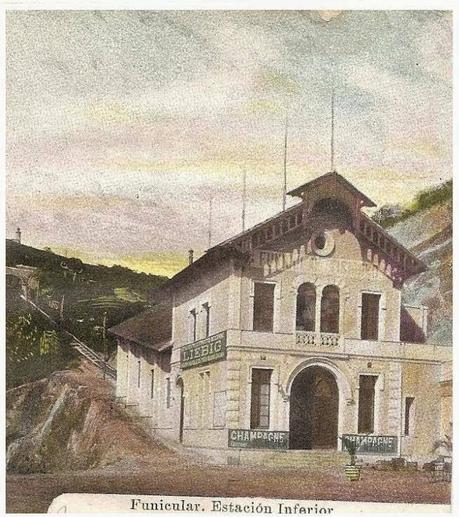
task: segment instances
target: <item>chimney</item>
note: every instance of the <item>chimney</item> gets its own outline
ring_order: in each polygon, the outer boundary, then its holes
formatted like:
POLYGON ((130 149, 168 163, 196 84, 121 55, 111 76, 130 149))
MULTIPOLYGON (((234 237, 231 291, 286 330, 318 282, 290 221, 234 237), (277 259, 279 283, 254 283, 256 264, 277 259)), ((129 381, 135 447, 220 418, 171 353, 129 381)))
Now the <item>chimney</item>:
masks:
POLYGON ((193 256, 194 252, 192 249, 188 251, 189 264, 190 266, 193 262, 194 260, 193 256))
POLYGON ((16 239, 15 239, 20 245, 21 243, 21 231, 19 227, 18 227, 16 231, 16 239))

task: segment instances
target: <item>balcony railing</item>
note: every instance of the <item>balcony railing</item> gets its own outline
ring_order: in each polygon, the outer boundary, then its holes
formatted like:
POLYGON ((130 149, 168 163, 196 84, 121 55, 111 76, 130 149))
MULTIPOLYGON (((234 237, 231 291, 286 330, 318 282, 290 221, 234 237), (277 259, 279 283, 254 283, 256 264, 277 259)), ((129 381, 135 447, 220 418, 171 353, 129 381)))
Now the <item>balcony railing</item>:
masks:
POLYGON ((341 343, 341 336, 336 333, 329 333, 309 331, 296 331, 296 344, 301 345, 308 345, 330 347, 338 347, 341 343))
POLYGON ((396 359, 400 358, 413 359, 425 361, 438 361, 442 362, 451 360, 451 346, 442 346, 424 343, 420 344, 397 341, 372 341, 345 337, 341 334, 303 331, 288 333, 256 332, 248 330, 242 331, 242 336, 238 330, 230 330, 228 339, 229 347, 235 346, 247 349, 258 349, 284 351, 303 351, 309 354, 331 354, 335 356, 384 357, 396 359))

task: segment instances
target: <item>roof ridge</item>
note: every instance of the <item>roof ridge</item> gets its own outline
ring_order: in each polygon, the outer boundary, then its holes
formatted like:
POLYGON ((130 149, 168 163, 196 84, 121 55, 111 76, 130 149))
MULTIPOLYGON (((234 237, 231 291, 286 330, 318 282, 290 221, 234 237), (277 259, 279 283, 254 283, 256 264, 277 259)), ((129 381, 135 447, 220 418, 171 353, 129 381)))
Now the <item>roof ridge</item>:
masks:
POLYGON ((288 195, 296 197, 297 196, 302 197, 299 195, 306 190, 310 189, 317 184, 328 180, 329 178, 334 177, 346 186, 348 189, 353 191, 359 195, 365 202, 367 207, 374 207, 378 205, 373 201, 365 194, 356 187, 343 175, 334 170, 321 175, 289 191, 288 195))

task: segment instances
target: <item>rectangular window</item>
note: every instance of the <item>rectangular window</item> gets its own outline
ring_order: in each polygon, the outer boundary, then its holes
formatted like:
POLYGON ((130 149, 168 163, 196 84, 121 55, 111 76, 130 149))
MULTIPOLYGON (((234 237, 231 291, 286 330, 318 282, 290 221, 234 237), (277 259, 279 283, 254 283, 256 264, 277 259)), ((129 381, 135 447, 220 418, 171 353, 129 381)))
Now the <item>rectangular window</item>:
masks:
POLYGON ((171 368, 172 347, 168 349, 163 351, 159 353, 159 359, 158 363, 163 371, 170 374, 171 368))
POLYGON ((152 368, 151 373, 150 391, 150 398, 153 399, 154 397, 154 371, 152 368))
POLYGON ((414 417, 414 397, 406 397, 405 400, 405 419, 404 432, 405 436, 409 436, 412 430, 412 425, 414 417))
POLYGON ((375 385, 377 380, 377 376, 371 375, 360 375, 359 384, 359 396, 358 419, 358 434, 362 433, 366 434, 370 433, 374 433, 374 421, 375 399, 375 385))
POLYGON ((270 386, 272 370, 266 369, 253 369, 252 372, 251 397, 251 420, 250 425, 251 429, 269 429, 270 411, 270 386))
POLYGON ((209 337, 210 333, 210 307, 209 303, 205 303, 202 305, 204 312, 205 322, 205 326, 204 330, 205 332, 205 337, 209 337))
POLYGON ((195 342, 196 341, 197 333, 197 316, 196 311, 197 310, 193 309, 190 312, 191 323, 190 324, 190 338, 191 342, 195 342))
POLYGON ((377 340, 378 336, 379 318, 380 294, 362 293, 362 306, 361 329, 361 339, 370 340, 377 340))
POLYGON ((170 378, 166 378, 166 407, 169 408, 171 407, 171 383, 170 378))
POLYGON ((253 320, 253 330, 257 331, 272 332, 273 330, 274 297, 274 284, 256 282, 254 286, 254 297, 253 320))
POLYGON ((138 364, 138 368, 137 381, 137 385, 140 389, 141 381, 141 362, 139 359, 138 364))

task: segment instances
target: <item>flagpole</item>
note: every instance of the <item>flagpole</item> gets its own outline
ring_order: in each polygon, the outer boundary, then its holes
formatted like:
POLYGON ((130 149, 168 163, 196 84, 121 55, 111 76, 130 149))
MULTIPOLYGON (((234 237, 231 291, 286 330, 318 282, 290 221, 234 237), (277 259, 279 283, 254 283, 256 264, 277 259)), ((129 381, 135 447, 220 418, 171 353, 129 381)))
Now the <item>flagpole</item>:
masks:
POLYGON ((209 200, 209 218, 208 237, 208 247, 210 250, 212 238, 212 195, 209 200))
POLYGON ((242 203, 242 212, 241 217, 242 221, 242 231, 245 231, 245 227, 246 209, 246 169, 244 166, 243 171, 243 178, 242 203))
POLYGON ((283 189, 282 208, 284 212, 286 209, 286 205, 287 183, 287 151, 288 131, 288 113, 286 114, 285 123, 285 127, 284 150, 284 168, 283 189))
POLYGON ((334 172, 334 141, 334 116, 335 92, 333 87, 332 91, 331 102, 331 171, 334 172))

